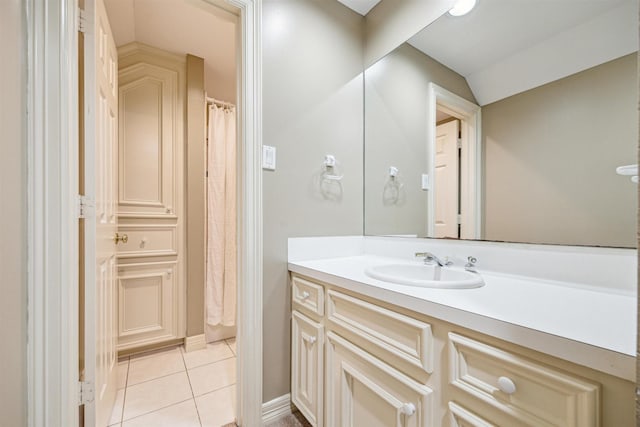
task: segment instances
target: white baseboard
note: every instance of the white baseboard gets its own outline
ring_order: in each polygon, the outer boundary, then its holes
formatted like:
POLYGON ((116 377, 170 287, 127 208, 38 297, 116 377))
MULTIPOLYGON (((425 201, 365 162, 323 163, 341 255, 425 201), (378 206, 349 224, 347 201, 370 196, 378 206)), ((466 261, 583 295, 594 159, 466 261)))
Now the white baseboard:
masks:
POLYGON ((262 417, 263 425, 266 425, 289 415, 292 413, 291 400, 290 394, 286 394, 263 404, 262 407, 262 417))
POLYGON ((205 334, 196 335, 187 337, 186 336, 184 340, 185 352, 189 352, 206 348, 205 334))

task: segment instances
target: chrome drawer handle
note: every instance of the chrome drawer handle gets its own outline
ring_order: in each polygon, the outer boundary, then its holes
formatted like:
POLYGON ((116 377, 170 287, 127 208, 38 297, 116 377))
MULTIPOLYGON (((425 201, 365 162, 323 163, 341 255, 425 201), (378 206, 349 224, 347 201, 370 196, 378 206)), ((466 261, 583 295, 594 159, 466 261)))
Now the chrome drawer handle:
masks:
POLYGON ((411 416, 415 414, 416 410, 415 404, 411 403, 404 403, 400 409, 401 413, 407 416, 411 416))
POLYGON ((303 291, 301 295, 301 299, 304 300, 308 299, 310 297, 310 293, 306 291, 303 291))
POLYGON ((498 378, 498 388, 503 392, 507 394, 512 394, 516 392, 516 386, 514 382, 509 378, 504 376, 502 376, 498 378))

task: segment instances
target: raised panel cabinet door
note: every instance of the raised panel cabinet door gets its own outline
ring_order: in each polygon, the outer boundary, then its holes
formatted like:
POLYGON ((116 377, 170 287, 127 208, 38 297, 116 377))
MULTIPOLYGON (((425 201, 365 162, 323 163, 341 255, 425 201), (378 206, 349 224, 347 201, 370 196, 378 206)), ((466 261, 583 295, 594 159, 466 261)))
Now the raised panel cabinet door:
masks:
POLYGON ((139 43, 134 42, 118 47, 119 61, 118 79, 119 109, 118 203, 119 233, 128 238, 118 246, 118 270, 119 312, 118 349, 130 349, 186 337, 186 270, 183 266, 186 255, 185 210, 185 137, 184 133, 186 76, 186 57, 139 43))
POLYGON ((322 373, 324 368, 323 357, 323 345, 324 337, 322 325, 315 322, 295 310, 292 315, 292 368, 291 389, 292 401, 313 427, 323 427, 323 382, 322 373))
POLYGON ((326 426, 358 427, 435 427, 433 408, 433 391, 428 387, 415 381, 358 347, 333 332, 328 332, 327 336, 326 349, 326 403, 326 426))
POLYGON ((118 277, 119 312, 118 349, 126 349, 141 346, 178 338, 177 327, 177 306, 175 302, 178 292, 176 279, 178 275, 176 262, 149 262, 144 263, 120 265, 118 277))
POLYGON ((163 52, 151 53, 131 53, 126 61, 133 63, 119 70, 119 97, 120 101, 119 114, 120 123, 119 132, 119 175, 118 198, 120 217, 131 217, 174 218, 180 215, 180 196, 177 189, 181 188, 183 169, 182 163, 183 137, 182 133, 184 109, 181 88, 182 79, 180 70, 183 65, 179 60, 170 58, 163 52))

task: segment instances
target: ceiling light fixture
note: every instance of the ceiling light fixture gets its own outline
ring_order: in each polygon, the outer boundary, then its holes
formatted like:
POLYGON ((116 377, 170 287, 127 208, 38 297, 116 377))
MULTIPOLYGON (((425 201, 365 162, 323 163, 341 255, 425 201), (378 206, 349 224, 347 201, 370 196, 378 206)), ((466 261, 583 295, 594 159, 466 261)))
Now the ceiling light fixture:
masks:
POLYGON ((470 12, 477 4, 477 0, 458 0, 452 8, 447 12, 452 16, 462 16, 470 12))

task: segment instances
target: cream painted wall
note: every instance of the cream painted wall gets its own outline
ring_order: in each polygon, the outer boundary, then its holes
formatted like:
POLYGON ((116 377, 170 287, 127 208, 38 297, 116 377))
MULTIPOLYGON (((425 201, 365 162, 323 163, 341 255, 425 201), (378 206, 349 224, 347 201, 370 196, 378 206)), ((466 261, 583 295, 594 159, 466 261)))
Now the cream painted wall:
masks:
POLYGON ((0 392, 0 424, 8 426, 25 426, 27 421, 26 406, 26 344, 27 328, 26 225, 26 178, 25 107, 26 47, 23 11, 23 2, 19 0, 5 0, 0 3, 0 55, 5 59, 0 71, 0 128, 2 132, 2 140, 0 144, 0 199, 2 203, 0 210, 0 271, 2 296, 0 300, 0 339, 3 344, 0 353, 0 365, 2 369, 0 392))
POLYGON ((569 244, 635 247, 637 185, 631 183, 629 179, 615 174, 616 166, 636 163, 638 132, 637 101, 637 54, 632 54, 574 75, 483 107, 482 112, 483 143, 485 155, 485 239, 498 240, 569 244))
POLYGON ((364 18, 335 1, 317 0, 263 0, 263 143, 277 147, 277 170, 264 172, 264 374, 263 397, 265 402, 290 392, 290 295, 287 270, 287 238, 296 236, 351 235, 362 233, 363 80, 362 75, 364 18), (343 167, 342 195, 337 200, 326 198, 320 193, 317 177, 326 154, 334 154, 343 167))
POLYGON ((473 95, 464 78, 406 43, 365 70, 365 208, 364 213, 365 235, 386 235, 393 234, 426 236, 427 219, 427 192, 421 189, 421 176, 427 170, 427 120, 429 109, 427 96, 429 83, 433 82, 475 103, 473 95), (393 190, 389 184, 388 170, 391 165, 397 167, 400 172, 398 178, 403 185, 396 202, 391 197, 393 190))
POLYGON ((105 5, 107 10, 117 46, 121 46, 134 41, 144 43, 173 53, 188 54, 204 58, 205 88, 209 96, 236 103, 236 85, 237 71, 236 67, 237 29, 238 15, 229 11, 234 9, 229 5, 224 5, 224 1, 164 0, 105 0, 105 5))
POLYGON ((186 60, 187 83, 186 102, 186 189, 186 211, 187 255, 185 259, 187 271, 187 336, 196 336, 204 333, 205 248, 206 244, 205 223, 206 199, 205 176, 206 143, 205 138, 206 120, 204 92, 204 59, 188 54, 186 60))
POLYGON ((365 68, 371 65, 403 43, 439 17, 451 8, 455 0, 411 0, 407 1, 387 0, 381 0, 367 15, 365 21, 366 40, 365 51, 365 68))

